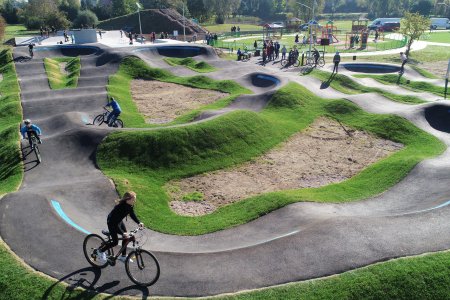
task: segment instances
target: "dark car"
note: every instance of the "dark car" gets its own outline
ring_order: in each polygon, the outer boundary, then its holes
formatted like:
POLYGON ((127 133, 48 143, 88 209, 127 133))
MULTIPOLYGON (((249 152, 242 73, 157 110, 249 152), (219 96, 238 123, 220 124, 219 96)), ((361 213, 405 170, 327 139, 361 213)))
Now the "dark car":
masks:
POLYGON ((379 27, 379 30, 387 32, 392 31, 396 31, 400 29, 400 23, 398 22, 387 22, 385 23, 379 27))

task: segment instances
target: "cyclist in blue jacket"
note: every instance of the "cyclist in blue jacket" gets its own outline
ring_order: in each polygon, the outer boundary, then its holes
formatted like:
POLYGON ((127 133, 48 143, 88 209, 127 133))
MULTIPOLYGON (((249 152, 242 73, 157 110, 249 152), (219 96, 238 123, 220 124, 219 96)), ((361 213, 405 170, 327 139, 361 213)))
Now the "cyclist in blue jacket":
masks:
POLYGON ((108 115, 106 122, 110 128, 113 125, 115 120, 117 119, 121 112, 121 109, 119 103, 112 97, 111 96, 111 101, 104 107, 106 110, 106 107, 110 107, 112 108, 112 112, 108 115))
POLYGON ((31 142, 32 136, 33 135, 34 135, 38 141, 39 144, 43 144, 42 143, 40 136, 42 133, 41 129, 37 126, 33 124, 32 123, 30 119, 25 119, 24 122, 25 125, 20 129, 23 139, 26 139, 25 135, 26 133, 29 141, 29 144, 32 145, 32 140, 31 142))

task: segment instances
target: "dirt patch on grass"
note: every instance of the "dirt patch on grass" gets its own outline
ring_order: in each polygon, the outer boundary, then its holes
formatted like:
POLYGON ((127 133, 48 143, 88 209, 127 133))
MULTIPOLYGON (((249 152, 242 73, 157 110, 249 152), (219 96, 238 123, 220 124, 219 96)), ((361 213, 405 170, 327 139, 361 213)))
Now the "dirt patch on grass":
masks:
POLYGON ((138 108, 139 112, 145 116, 147 123, 161 124, 171 122, 177 117, 192 110, 214 102, 229 95, 228 93, 202 89, 193 88, 177 84, 148 80, 132 80, 131 85, 132 97, 138 108))
MULTIPOLYGON (((439 77, 440 78, 445 77, 445 76, 447 69, 448 62, 446 61, 439 61, 435 62, 419 63, 418 62, 417 66, 439 77)), ((450 47, 449 50, 450 52, 450 47)))
POLYGON ((69 73, 66 68, 67 66, 67 62, 60 62, 59 65, 61 74, 65 75, 65 76, 69 75, 69 73))
POLYGON ((390 141, 378 138, 364 132, 345 127, 336 121, 325 118, 319 118, 308 128, 303 132, 296 134, 283 144, 251 162, 246 163, 236 168, 212 172, 167 183, 166 188, 172 200, 169 205, 177 214, 192 216, 207 214, 222 206, 259 194, 273 191, 322 186, 343 181, 355 175, 367 166, 401 149, 404 145, 390 141))

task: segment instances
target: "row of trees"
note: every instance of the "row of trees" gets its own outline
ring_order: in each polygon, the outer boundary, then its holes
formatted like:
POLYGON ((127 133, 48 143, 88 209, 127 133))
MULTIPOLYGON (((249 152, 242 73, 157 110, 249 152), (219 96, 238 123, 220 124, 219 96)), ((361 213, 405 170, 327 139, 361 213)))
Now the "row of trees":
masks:
POLYGON ((369 18, 396 16, 401 17, 406 12, 418 12, 423 15, 427 16, 431 14, 445 16, 450 15, 450 0, 316 0, 27 0, 0 0, 2 14, 8 23, 24 23, 29 28, 37 28, 43 25, 54 26, 60 28, 72 25, 76 27, 83 25, 90 26, 98 21, 135 12, 137 8, 136 2, 142 5, 144 9, 165 8, 174 8, 180 12, 184 11, 187 16, 195 18, 203 22, 214 16, 217 23, 223 23, 226 16, 233 15, 255 16, 264 19, 282 19, 286 16, 294 16, 304 20, 312 19, 312 6, 315 10, 315 16, 321 13, 358 12, 369 12, 369 18))

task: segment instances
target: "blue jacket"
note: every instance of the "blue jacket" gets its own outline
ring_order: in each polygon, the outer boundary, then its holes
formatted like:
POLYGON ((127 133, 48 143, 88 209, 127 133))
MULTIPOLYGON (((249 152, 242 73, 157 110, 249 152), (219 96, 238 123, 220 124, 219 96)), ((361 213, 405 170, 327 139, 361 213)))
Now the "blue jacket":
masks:
POLYGON ((115 100, 113 100, 106 105, 107 107, 110 106, 113 110, 115 112, 121 112, 121 109, 117 101, 115 100))
POLYGON ((33 124, 32 124, 30 128, 29 129, 26 125, 21 128, 21 133, 24 139, 25 137, 26 139, 26 133, 28 130, 33 131, 34 131, 39 135, 41 135, 41 129, 37 126, 33 124))

